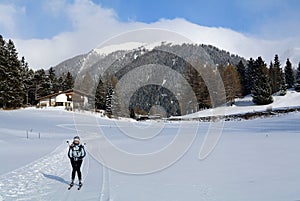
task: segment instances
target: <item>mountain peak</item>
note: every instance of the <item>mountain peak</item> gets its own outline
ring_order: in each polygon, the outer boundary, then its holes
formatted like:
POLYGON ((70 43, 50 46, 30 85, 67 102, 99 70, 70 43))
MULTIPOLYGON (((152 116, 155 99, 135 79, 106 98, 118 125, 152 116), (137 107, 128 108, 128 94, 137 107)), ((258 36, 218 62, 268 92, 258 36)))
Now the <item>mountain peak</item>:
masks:
POLYGON ((105 56, 114 52, 119 51, 126 51, 142 49, 144 48, 148 50, 151 50, 164 44, 178 45, 182 45, 183 43, 184 42, 172 41, 160 41, 148 43, 144 42, 139 42, 131 41, 133 42, 128 42, 116 44, 112 44, 104 46, 101 46, 101 45, 93 50, 95 52, 100 55, 104 55, 105 56))

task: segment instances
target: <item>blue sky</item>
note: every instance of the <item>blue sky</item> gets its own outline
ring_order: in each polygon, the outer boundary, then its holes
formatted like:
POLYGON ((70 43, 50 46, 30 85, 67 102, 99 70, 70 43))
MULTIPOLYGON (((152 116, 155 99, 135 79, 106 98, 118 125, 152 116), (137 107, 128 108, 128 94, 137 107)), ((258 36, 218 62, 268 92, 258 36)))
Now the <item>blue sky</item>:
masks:
POLYGON ((158 20, 161 18, 166 18, 170 19, 179 17, 180 18, 184 18, 194 23, 205 26, 222 27, 230 28, 237 31, 255 33, 255 26, 260 26, 263 21, 273 17, 277 19, 278 15, 274 14, 274 10, 285 6, 280 3, 270 3, 261 5, 261 7, 254 2, 234 0, 227 0, 223 1, 217 0, 176 0, 172 1, 158 0, 147 1, 133 0, 121 1, 123 0, 97 0, 96 2, 110 8, 114 8, 121 20, 130 20, 148 22, 153 22, 158 20))
MULTIPOLYGON (((175 18, 183 18, 191 22, 204 26, 229 28, 239 32, 262 36, 264 37, 264 26, 268 26, 277 22, 282 26, 286 22, 285 26, 289 29, 292 29, 289 24, 292 22, 300 22, 300 1, 296 0, 171 0, 153 0, 149 1, 135 0, 94 0, 94 2, 108 8, 113 8, 116 12, 120 20, 125 21, 131 21, 154 22, 162 18, 172 19, 175 18)), ((275 30, 271 32, 280 38, 280 33, 275 30)))
MULTIPOLYGON (((289 23, 300 21, 300 1, 294 0, 255 0, 251 1, 245 0, 227 0, 223 1, 217 0, 174 0, 170 1, 162 0, 153 0, 149 1, 135 0, 93 0, 94 3, 108 9, 113 9, 118 20, 124 22, 133 21, 149 23, 155 22, 161 19, 166 19, 183 18, 189 21, 203 26, 228 28, 236 31, 261 37, 273 37, 290 36, 294 34, 294 29, 289 23), (277 23, 289 30, 285 32, 279 30, 267 31, 266 28, 277 23)), ((1 0, 0 4, 11 4, 20 9, 25 9, 26 14, 18 16, 16 24, 23 31, 11 32, 3 29, 0 23, 0 31, 10 37, 33 38, 48 38, 64 31, 72 31, 72 26, 71 21, 63 11, 54 11, 48 5, 47 1, 25 0, 1 0)), ((56 0, 54 4, 73 3, 75 2, 71 0, 56 0)))
POLYGON ((294 52, 295 45, 300 43, 300 1, 296 0, 191 0, 176 0, 153 0, 149 1, 137 0, 19 0, 0 0, 0 33, 5 38, 12 38, 15 42, 20 53, 26 57, 35 68, 41 67, 46 68, 74 55, 85 53, 94 48, 98 44, 122 32, 142 28, 164 28, 190 37, 199 43, 209 43, 245 57, 261 55, 268 57, 276 52, 294 52), (261 44, 265 41, 265 46, 259 48, 253 45, 253 47, 240 46, 241 39, 246 44, 261 44), (280 43, 280 50, 273 50, 276 43, 280 43))

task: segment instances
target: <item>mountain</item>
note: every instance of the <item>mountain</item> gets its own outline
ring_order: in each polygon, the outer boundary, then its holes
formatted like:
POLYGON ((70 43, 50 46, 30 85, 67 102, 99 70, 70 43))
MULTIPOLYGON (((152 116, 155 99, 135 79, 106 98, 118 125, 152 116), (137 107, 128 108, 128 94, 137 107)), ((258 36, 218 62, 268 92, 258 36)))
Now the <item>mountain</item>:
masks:
POLYGON ((73 76, 77 74, 75 73, 78 72, 82 66, 83 62, 87 55, 88 54, 82 54, 84 55, 79 55, 72 58, 66 60, 60 63, 54 67, 56 75, 60 75, 64 73, 71 72, 73 76))
POLYGON ((106 103, 110 102, 112 113, 117 112, 114 116, 128 116, 128 109, 132 109, 141 113, 146 113, 161 114, 162 108, 165 110, 163 116, 174 116, 183 115, 195 112, 202 108, 221 105, 224 103, 225 92, 222 89, 223 83, 221 78, 214 72, 216 68, 230 64, 236 66, 241 61, 246 65, 246 60, 238 55, 234 55, 210 45, 203 45, 180 43, 166 43, 168 42, 146 44, 130 42, 119 45, 112 45, 90 51, 88 54, 75 57, 63 62, 54 68, 58 74, 69 71, 76 78, 75 83, 75 89, 93 96, 98 92, 97 87, 100 79, 104 83, 102 95, 101 100, 105 99, 106 103), (110 88, 114 89, 109 96, 107 92, 110 88), (112 101, 107 101, 106 98, 111 97, 112 101))
POLYGON ((72 58, 66 60, 60 63, 54 67, 56 74, 60 75, 69 71, 75 78, 79 72, 80 72, 84 69, 92 67, 95 68, 94 64, 99 63, 99 64, 103 63, 104 64, 111 63, 117 59, 126 55, 129 56, 134 52, 136 56, 143 53, 143 52, 150 51, 154 49, 162 49, 166 51, 175 51, 181 54, 187 55, 195 52, 199 52, 200 48, 206 50, 201 54, 208 54, 212 61, 217 65, 226 65, 230 63, 236 66, 241 59, 246 65, 246 61, 243 57, 236 55, 232 54, 229 52, 210 45, 184 44, 175 44, 163 42, 159 43, 148 44, 135 42, 131 42, 129 43, 122 44, 116 45, 112 45, 97 49, 92 49, 89 53, 81 55, 76 56, 72 58))

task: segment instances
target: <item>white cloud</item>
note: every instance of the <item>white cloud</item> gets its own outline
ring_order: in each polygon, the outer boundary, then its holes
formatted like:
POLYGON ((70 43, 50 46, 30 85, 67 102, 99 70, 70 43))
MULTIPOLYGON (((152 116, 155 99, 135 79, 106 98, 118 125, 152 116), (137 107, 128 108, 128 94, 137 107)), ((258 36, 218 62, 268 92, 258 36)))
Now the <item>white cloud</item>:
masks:
MULTIPOLYGON (((261 56, 265 59, 267 63, 272 60, 275 54, 283 54, 287 57, 293 57, 293 62, 296 63, 300 61, 300 55, 294 55, 295 51, 289 51, 296 49, 299 43, 294 43, 300 39, 298 38, 291 38, 283 40, 276 40, 276 41, 260 39, 245 35, 226 28, 221 28, 200 26, 196 24, 191 23, 183 19, 175 19, 171 20, 165 20, 155 23, 154 26, 165 28, 179 33, 187 37, 193 41, 200 44, 210 44, 222 49, 229 51, 234 54, 237 54, 244 57, 247 59, 251 58, 249 57, 258 58, 256 57, 261 56)), ((282 63, 285 59, 287 58, 283 58, 282 63)))
POLYGON ((25 55, 29 63, 32 68, 47 68, 55 65, 67 58, 80 54, 86 53, 105 40, 127 30, 134 29, 148 25, 140 23, 122 23, 116 20, 116 15, 113 10, 108 9, 104 9, 87 0, 83 1, 75 1, 75 3, 67 5, 65 9, 72 23, 74 31, 70 32, 64 32, 57 35, 50 39, 33 39, 29 40, 15 39, 14 40, 21 55, 25 55))
MULTIPOLYGON (((49 39, 32 39, 28 40, 14 39, 20 54, 25 56, 29 62, 32 68, 47 68, 75 55, 86 53, 92 49, 97 47, 100 43, 110 38, 126 31, 144 28, 160 28, 176 32, 198 43, 210 44, 247 58, 254 57, 261 55, 268 63, 273 57, 275 53, 288 55, 300 51, 293 51, 298 43, 291 43, 291 41, 299 41, 298 38, 275 41, 271 41, 255 38, 224 28, 217 28, 200 26, 189 22, 183 19, 161 20, 157 22, 149 24, 137 22, 122 22, 118 21, 116 13, 110 9, 105 9, 100 6, 95 4, 88 0, 78 0, 71 4, 64 4, 63 8, 59 5, 53 8, 55 11, 66 12, 73 26, 73 30, 69 32, 63 32, 49 39)), ((294 60, 300 59, 300 56, 293 56, 294 60)), ((12 20, 7 26, 14 24, 12 20)), ((10 13, 4 16, 12 16, 10 13)))
POLYGON ((1 5, 0 3, 0 28, 3 27, 4 31, 9 32, 13 32, 15 28, 15 24, 14 17, 15 16, 17 12, 15 8, 13 6, 9 5, 1 5))
POLYGON ((13 5, 5 4, 0 4, 0 34, 3 34, 3 38, 5 34, 8 34, 12 36, 16 36, 18 31, 17 32, 18 22, 18 17, 22 18, 26 13, 26 8, 24 7, 17 7, 13 5))
POLYGON ((97 31, 97 26, 109 25, 116 22, 115 17, 116 19, 116 14, 113 10, 109 9, 104 9, 99 6, 95 5, 93 2, 86 0, 80 0, 82 1, 77 0, 74 4, 68 6, 67 11, 68 14, 72 22, 74 27, 82 30, 85 28, 89 28, 94 27, 97 31))

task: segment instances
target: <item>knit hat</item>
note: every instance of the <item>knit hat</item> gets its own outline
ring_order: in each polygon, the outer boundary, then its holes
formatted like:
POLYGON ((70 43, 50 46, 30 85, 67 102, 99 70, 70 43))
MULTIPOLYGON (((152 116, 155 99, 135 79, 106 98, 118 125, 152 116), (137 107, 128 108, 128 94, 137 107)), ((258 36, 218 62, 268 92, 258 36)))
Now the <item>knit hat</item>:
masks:
POLYGON ((73 141, 77 141, 80 142, 80 137, 79 136, 75 136, 73 139, 73 141))

